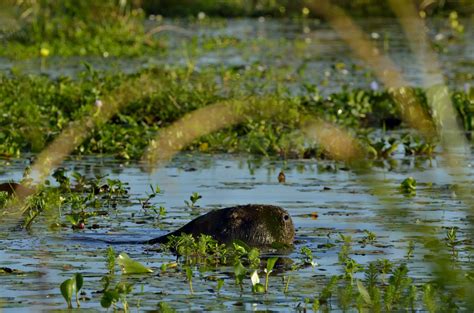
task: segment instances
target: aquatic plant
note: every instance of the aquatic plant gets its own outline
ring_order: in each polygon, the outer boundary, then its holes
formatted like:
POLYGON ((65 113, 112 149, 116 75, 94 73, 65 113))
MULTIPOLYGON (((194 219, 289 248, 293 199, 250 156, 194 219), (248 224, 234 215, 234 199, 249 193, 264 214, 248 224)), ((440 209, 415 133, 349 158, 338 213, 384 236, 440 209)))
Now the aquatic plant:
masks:
POLYGON ((404 193, 411 196, 416 195, 416 184, 417 186, 416 180, 412 177, 408 177, 401 182, 400 186, 400 190, 404 193))
POLYGON ((16 25, 4 33, 9 43, 8 49, 2 49, 2 54, 12 58, 38 56, 42 57, 43 61, 52 55, 83 55, 99 55, 105 58, 121 55, 136 55, 153 51, 161 47, 160 43, 152 37, 146 35, 143 23, 144 15, 142 9, 133 7, 125 1, 115 1, 109 0, 98 2, 87 0, 79 2, 68 0, 59 2, 58 1, 22 1, 14 3, 12 12, 17 21, 16 25))
POLYGON ((72 298, 75 293, 75 295, 77 308, 79 308, 80 304, 78 294, 81 289, 83 285, 83 278, 82 274, 78 273, 76 273, 73 277, 66 280, 62 283, 61 282, 60 288, 62 296, 63 296, 67 303, 68 307, 68 309, 72 309, 72 298))
POLYGON ((147 267, 146 267, 142 264, 132 259, 124 252, 121 252, 116 259, 116 263, 120 266, 121 269, 123 274, 136 274, 151 273, 154 271, 147 267))
POLYGON ((266 276, 265 281, 265 292, 268 292, 269 278, 270 275, 278 259, 278 257, 271 257, 266 260, 267 262, 266 267, 264 270, 266 276))
POLYGON ((194 294, 192 282, 193 275, 193 271, 191 267, 189 266, 185 266, 184 269, 186 274, 186 278, 189 284, 189 287, 191 295, 194 294))
POLYGON ((451 249, 451 253, 453 258, 457 258, 458 256, 457 246, 458 246, 460 242, 457 237, 457 228, 453 227, 448 229, 446 235, 445 239, 447 246, 451 249))
POLYGON ((184 203, 185 201, 186 206, 192 209, 193 209, 197 206, 195 205, 198 200, 202 198, 202 197, 199 193, 195 192, 193 192, 193 193, 189 198, 190 201, 185 200, 184 203))
POLYGON ((307 265, 311 265, 313 268, 319 264, 314 260, 314 258, 313 253, 310 248, 306 247, 302 247, 299 252, 303 255, 302 266, 307 265))
POLYGON ((124 282, 118 282, 114 288, 109 288, 109 283, 107 283, 100 301, 101 307, 108 308, 113 305, 115 309, 116 303, 120 301, 122 304, 122 308, 124 312, 129 312, 129 305, 127 299, 127 295, 132 292, 133 288, 133 284, 128 283, 124 282))

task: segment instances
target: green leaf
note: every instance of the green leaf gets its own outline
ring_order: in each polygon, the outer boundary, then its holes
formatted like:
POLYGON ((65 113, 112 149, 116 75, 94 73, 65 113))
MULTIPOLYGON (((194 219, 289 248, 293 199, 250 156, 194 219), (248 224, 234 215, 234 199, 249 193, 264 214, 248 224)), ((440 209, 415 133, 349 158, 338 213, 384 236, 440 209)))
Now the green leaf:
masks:
POLYGON ((64 281, 60 286, 61 293, 65 300, 66 300, 68 307, 68 308, 72 308, 72 298, 74 291, 75 286, 75 282, 74 279, 68 279, 64 281))
POLYGON ((246 270, 245 268, 240 261, 237 261, 235 265, 234 266, 234 272, 236 276, 242 276, 246 274, 246 270))
POLYGON ((72 214, 70 215, 66 215, 66 220, 70 222, 73 225, 77 225, 80 221, 80 216, 77 214, 72 214))
POLYGON ((219 293, 222 288, 224 284, 224 280, 222 279, 218 279, 217 282, 217 293, 219 293))
POLYGON ((255 284, 252 288, 252 291, 255 293, 265 293, 266 291, 265 286, 263 284, 259 283, 255 284))
POLYGON ((277 260, 278 260, 278 257, 272 257, 267 260, 267 264, 266 268, 268 273, 270 273, 273 269, 275 265, 277 260))
POLYGON ((105 291, 102 297, 100 302, 102 307, 107 308, 109 308, 112 304, 114 302, 118 301, 119 297, 119 295, 116 291, 112 290, 107 290, 109 291, 105 291))
POLYGON ((244 254, 249 250, 247 245, 239 240, 236 240, 232 242, 234 250, 239 253, 244 254))
POLYGON ((113 248, 114 247, 109 246, 107 250, 107 258, 106 256, 107 262, 107 267, 109 271, 109 274, 114 275, 115 271, 115 263, 116 261, 115 252, 113 248))
POLYGON ((133 291, 133 284, 128 283, 124 282, 120 282, 116 284, 115 291, 120 295, 126 295, 133 291))
POLYGON ((186 274, 186 278, 187 276, 188 281, 191 281, 193 276, 193 272, 190 266, 186 266, 185 268, 186 274))
POLYGON ((75 284, 76 292, 79 292, 81 289, 83 285, 83 278, 82 274, 78 273, 76 273, 74 277, 75 281, 75 284))
POLYGON ((165 302, 159 302, 157 306, 158 308, 158 312, 165 313, 171 313, 176 312, 176 310, 172 308, 165 302))
POLYGON ((237 261, 235 265, 234 266, 234 272, 237 285, 238 284, 242 284, 243 279, 247 271, 240 261, 237 261))
POLYGON ((362 283, 358 280, 357 281, 357 287, 359 292, 366 304, 371 305, 372 305, 372 301, 370 296, 367 290, 362 283))
POLYGON ((146 267, 140 263, 131 259, 126 253, 122 252, 123 253, 120 253, 117 259, 117 263, 120 265, 123 274, 136 274, 147 273, 151 273, 153 272, 150 268, 146 267))

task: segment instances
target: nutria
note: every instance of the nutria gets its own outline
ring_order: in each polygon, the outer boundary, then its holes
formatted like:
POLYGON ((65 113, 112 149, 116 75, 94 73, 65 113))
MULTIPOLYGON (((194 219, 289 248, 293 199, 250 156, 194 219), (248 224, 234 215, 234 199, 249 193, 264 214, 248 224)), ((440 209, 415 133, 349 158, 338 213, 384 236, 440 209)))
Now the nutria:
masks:
POLYGON ((166 243, 171 235, 178 236, 183 233, 190 234, 196 237, 202 234, 206 234, 211 236, 216 240, 222 243, 229 243, 236 240, 242 241, 248 245, 260 247, 276 245, 292 245, 294 240, 295 232, 293 222, 287 211, 277 206, 269 205, 260 205, 250 204, 239 206, 226 208, 212 211, 193 220, 177 230, 168 234, 148 241, 147 243, 153 244, 158 243, 166 243))
POLYGON ((281 183, 285 183, 286 181, 286 177, 283 171, 280 171, 279 175, 278 176, 278 182, 281 183))
POLYGON ((32 194, 36 191, 35 190, 31 188, 25 186, 14 182, 9 182, 5 183, 1 183, 0 186, 0 192, 6 192, 9 196, 14 195, 20 197, 18 198, 23 198, 32 194))

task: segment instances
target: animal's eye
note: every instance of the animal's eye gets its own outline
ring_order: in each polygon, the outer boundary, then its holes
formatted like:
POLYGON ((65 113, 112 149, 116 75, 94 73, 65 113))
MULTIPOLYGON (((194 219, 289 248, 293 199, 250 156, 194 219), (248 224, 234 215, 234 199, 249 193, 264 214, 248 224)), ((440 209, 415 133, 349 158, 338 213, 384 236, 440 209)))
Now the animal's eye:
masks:
POLYGON ((289 218, 289 216, 288 215, 284 215, 284 217, 283 217, 286 222, 289 218))

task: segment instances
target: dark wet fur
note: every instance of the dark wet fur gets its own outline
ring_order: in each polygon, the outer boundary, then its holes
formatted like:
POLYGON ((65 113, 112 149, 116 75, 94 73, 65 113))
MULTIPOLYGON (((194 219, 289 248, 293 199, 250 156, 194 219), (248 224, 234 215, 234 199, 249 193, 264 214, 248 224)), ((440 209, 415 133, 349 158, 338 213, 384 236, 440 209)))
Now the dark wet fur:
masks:
POLYGON ((14 182, 9 182, 5 183, 1 183, 0 186, 0 192, 5 192, 10 195, 13 195, 18 196, 21 198, 25 197, 34 193, 34 189, 30 188, 14 182))
POLYGON ((250 205, 231 207, 212 211, 193 220, 179 229, 166 235, 147 241, 151 244, 160 243, 166 243, 171 235, 178 236, 183 233, 192 234, 195 238, 202 234, 206 234, 211 236, 218 241, 222 243, 229 243, 236 240, 239 240, 251 246, 270 246, 276 244, 289 245, 293 244, 295 234, 293 222, 287 211, 277 206, 267 205, 250 205))

